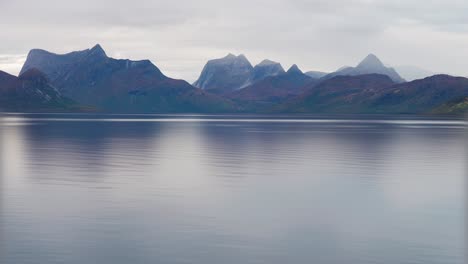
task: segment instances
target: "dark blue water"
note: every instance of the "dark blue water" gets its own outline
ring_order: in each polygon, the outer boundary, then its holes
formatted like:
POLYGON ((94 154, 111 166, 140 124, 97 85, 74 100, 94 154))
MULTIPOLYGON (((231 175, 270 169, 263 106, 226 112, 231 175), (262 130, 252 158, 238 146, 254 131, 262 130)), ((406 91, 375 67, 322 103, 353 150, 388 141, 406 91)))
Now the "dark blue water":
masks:
POLYGON ((433 120, 415 117, 396 118, 388 117, 378 121, 370 117, 327 118, 323 117, 195 116, 8 115, 1 117, 0 134, 0 264, 53 263, 198 263, 202 264, 235 263, 368 263, 464 264, 464 205, 466 157, 465 122, 457 120, 433 120))

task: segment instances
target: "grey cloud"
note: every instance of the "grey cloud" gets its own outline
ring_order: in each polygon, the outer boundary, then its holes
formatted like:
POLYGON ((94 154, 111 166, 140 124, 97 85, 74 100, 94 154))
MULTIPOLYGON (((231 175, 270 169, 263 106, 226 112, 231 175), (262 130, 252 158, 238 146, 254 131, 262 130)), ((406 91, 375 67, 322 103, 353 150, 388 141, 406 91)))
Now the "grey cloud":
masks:
POLYGON ((26 57, 27 56, 21 55, 0 55, 0 63, 5 64, 23 63, 26 57))
POLYGON ((26 59, 26 55, 0 55, 0 70, 16 75, 22 66, 26 59))
MULTIPOLYGON (((185 0, 174 1, 150 0, 100 0, 63 1, 53 0, 32 1, 22 0, 0 0, 0 36, 2 43, 0 54, 26 54, 30 48, 42 48, 61 53, 90 47, 96 43, 101 43, 110 56, 123 58, 150 59, 168 75, 193 81, 199 74, 206 60, 224 55, 229 52, 246 54, 255 64, 264 58, 278 60, 286 67, 296 62, 303 70, 320 70, 331 71, 343 65, 353 65, 370 52, 378 54, 386 63, 395 65, 406 64, 426 67, 433 71, 468 75, 468 52, 465 48, 468 44, 466 34, 468 27, 468 0, 438 0, 434 1, 412 0, 248 0, 230 1, 204 0, 197 1, 185 0)), ((0 61, 0 70, 7 63, 0 61)))

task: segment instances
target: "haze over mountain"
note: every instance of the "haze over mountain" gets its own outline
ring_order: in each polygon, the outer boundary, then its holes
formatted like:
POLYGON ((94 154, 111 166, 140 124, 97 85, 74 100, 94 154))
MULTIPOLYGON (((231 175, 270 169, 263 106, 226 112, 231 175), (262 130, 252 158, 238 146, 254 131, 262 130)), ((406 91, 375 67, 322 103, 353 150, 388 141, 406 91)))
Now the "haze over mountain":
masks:
POLYGON ((406 65, 402 65, 400 66, 396 66, 395 69, 405 80, 410 81, 421 79, 435 75, 435 73, 433 72, 419 67, 406 65))
POLYGON ((246 54, 256 62, 264 58, 271 58, 285 65, 299 64, 305 70, 321 69, 330 72, 357 59, 356 55, 370 50, 386 59, 385 63, 392 65, 413 65, 457 76, 468 76, 468 56, 468 39, 466 35, 468 1, 461 0, 407 1, 383 0, 376 1, 364 0, 318 0, 310 1, 300 0, 278 1, 257 1, 239 0, 230 2, 210 0, 169 2, 160 0, 149 1, 95 0, 66 1, 48 0, 34 1, 20 0, 0 0, 2 43, 0 47, 0 69, 17 75, 31 45, 62 53, 87 47, 99 42, 105 47, 108 55, 117 58, 149 58, 168 76, 188 80, 192 83, 198 78, 207 58, 234 51, 246 54))
POLYGON ((381 61, 378 57, 373 54, 369 54, 368 56, 355 67, 343 67, 333 73, 328 74, 324 78, 328 79, 335 76, 352 76, 370 74, 381 74, 389 76, 393 81, 397 83, 402 83, 406 81, 392 68, 386 67, 381 61))
POLYGON ((325 76, 330 73, 328 73, 319 71, 309 71, 305 72, 305 74, 315 79, 319 79, 325 76))
POLYGON ((198 89, 181 80, 175 80, 167 77, 153 64, 148 60, 137 61, 125 60, 119 60, 108 57, 99 44, 90 49, 61 55, 38 49, 31 50, 21 72, 25 72, 29 69, 36 68, 43 72, 49 77, 51 82, 60 92, 82 104, 96 106, 105 111, 132 112, 192 112, 231 111, 232 105, 226 100, 198 89))
POLYGON ((267 77, 284 73, 284 70, 279 63, 269 60, 264 60, 254 67, 250 63, 244 55, 237 56, 230 54, 223 58, 210 60, 204 67, 198 80, 193 84, 194 86, 208 91, 219 94, 229 93, 233 91, 238 90, 267 77))

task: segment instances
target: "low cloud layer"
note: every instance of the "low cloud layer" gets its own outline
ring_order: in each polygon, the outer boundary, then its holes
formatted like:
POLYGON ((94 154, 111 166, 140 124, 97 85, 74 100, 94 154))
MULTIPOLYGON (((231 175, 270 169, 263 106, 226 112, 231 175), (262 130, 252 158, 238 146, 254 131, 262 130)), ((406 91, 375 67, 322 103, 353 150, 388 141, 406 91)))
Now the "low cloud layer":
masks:
POLYGON ((303 70, 315 70, 332 71, 344 65, 353 65, 369 53, 375 53, 388 65, 415 65, 432 71, 468 76, 468 0, 438 0, 429 2, 422 0, 288 0, 226 1, 206 0, 196 1, 182 0, 173 2, 142 0, 65 1, 51 0, 36 1, 18 0, 1 0, 0 35, 2 42, 0 49, 0 69, 16 74, 19 70, 27 52, 33 48, 41 48, 60 53, 89 48, 99 42, 106 50, 108 55, 119 58, 150 59, 169 76, 192 81, 196 79, 207 60, 231 53, 244 53, 254 64, 265 58, 280 61, 285 68, 296 62, 303 70))

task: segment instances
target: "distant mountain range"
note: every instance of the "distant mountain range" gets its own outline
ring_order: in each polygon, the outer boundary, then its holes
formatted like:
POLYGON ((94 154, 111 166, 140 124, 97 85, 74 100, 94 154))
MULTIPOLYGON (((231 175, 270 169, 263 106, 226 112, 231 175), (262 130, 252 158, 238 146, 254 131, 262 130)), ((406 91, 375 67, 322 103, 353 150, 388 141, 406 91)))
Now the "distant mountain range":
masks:
POLYGON ((381 74, 390 77, 393 81, 397 83, 402 83, 406 81, 392 68, 387 67, 382 63, 378 57, 373 54, 369 54, 366 58, 355 67, 343 67, 338 70, 323 77, 324 78, 329 79, 336 76, 353 76, 369 74, 381 74))
MULTIPOLYGON (((198 80, 192 85, 185 81, 172 79, 164 75, 154 64, 147 60, 137 61, 109 58, 99 44, 90 49, 63 54, 55 54, 44 50, 36 49, 31 50, 18 78, 0 71, 0 111, 90 111, 128 113, 234 113, 238 112, 257 113, 416 113, 450 114, 467 111, 466 102, 468 95, 468 79, 444 75, 437 75, 406 82, 396 70, 386 66, 375 55, 371 54, 355 67, 343 67, 335 72, 329 73, 315 71, 303 72, 295 64, 285 72, 280 63, 266 59, 254 67, 244 55, 237 55, 230 54, 223 58, 208 61, 202 71, 198 80)), ((428 74, 420 71, 420 77, 428 74)))

